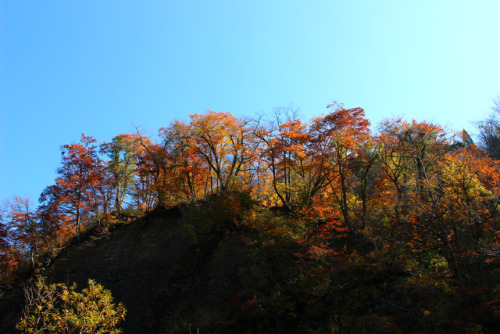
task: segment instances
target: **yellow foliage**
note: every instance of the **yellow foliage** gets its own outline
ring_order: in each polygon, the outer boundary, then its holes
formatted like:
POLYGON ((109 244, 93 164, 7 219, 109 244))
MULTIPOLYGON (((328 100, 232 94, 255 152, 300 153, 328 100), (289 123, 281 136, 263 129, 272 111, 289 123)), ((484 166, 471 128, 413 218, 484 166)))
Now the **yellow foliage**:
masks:
POLYGON ((53 284, 47 284, 44 277, 38 277, 37 281, 25 289, 26 303, 24 314, 15 327, 24 333, 94 333, 98 334, 111 333, 122 333, 116 326, 125 317, 126 311, 125 307, 120 303, 115 306, 110 291, 105 289, 99 284, 92 280, 88 280, 88 286, 80 293, 76 291, 76 283, 68 287, 63 283, 53 284))

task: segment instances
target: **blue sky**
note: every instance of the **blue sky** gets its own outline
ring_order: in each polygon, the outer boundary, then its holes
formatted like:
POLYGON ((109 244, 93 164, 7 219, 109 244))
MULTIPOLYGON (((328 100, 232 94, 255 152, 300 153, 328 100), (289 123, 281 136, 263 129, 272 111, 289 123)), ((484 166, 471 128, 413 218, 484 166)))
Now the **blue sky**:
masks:
POLYGON ((325 113, 325 106, 335 100, 349 107, 363 107, 372 123, 397 115, 404 115, 407 119, 430 120, 454 129, 466 129, 474 133, 473 121, 485 119, 494 98, 500 94, 500 19, 500 1, 386 1, 382 0, 364 1, 144 1, 108 0, 82 1, 0 0, 0 201, 15 195, 30 196, 35 202, 43 188, 53 183, 60 160, 60 146, 77 141, 82 133, 93 136, 100 142, 108 141, 117 134, 134 132, 134 126, 139 126, 151 136, 174 119, 187 119, 189 113, 202 113, 208 109, 243 116, 272 112, 273 108, 293 104, 300 109, 305 120, 325 113))

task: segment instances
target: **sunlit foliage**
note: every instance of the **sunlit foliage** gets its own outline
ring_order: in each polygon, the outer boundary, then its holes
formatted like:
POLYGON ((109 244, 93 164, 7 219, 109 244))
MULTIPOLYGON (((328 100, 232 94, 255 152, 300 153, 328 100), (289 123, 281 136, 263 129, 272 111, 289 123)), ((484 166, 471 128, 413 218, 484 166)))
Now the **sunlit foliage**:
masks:
POLYGON ((92 280, 88 280, 88 287, 78 292, 75 284, 68 286, 62 283, 50 284, 42 277, 38 277, 36 281, 25 288, 26 301, 25 312, 15 328, 25 333, 122 333, 117 324, 125 318, 126 310, 121 303, 115 304, 110 292, 92 280))

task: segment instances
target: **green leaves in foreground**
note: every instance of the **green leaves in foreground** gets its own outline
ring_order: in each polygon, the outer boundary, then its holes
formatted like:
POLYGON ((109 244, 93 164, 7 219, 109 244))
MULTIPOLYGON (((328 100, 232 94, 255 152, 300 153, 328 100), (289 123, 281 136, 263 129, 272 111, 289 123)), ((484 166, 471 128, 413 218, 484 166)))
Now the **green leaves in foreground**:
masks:
POLYGON ((99 284, 92 280, 88 280, 88 286, 80 293, 76 291, 76 283, 70 286, 60 283, 49 285, 44 277, 38 277, 36 282, 25 288, 26 304, 24 314, 15 327, 24 333, 121 333, 121 329, 115 328, 120 321, 124 319, 126 312, 125 308, 120 302, 117 306, 113 301, 110 291, 105 289, 99 284))

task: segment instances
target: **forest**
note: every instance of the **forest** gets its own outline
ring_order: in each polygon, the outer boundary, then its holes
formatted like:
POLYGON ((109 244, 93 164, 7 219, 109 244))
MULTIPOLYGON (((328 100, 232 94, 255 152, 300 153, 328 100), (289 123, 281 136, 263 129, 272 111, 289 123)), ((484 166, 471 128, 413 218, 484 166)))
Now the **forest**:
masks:
MULTIPOLYGON (((179 239, 190 249, 216 249, 219 240, 237 237, 241 245, 232 249, 242 257, 239 269, 250 283, 235 283, 229 300, 213 301, 214 309, 233 309, 218 317, 176 313, 169 317, 160 312, 151 332, 188 333, 198 327, 201 333, 446 333, 495 333, 500 323, 500 120, 500 103, 495 106, 491 118, 477 123, 479 134, 475 140, 465 131, 452 131, 431 122, 392 118, 372 127, 362 108, 345 108, 342 104, 332 103, 322 115, 305 122, 293 108, 279 108, 271 115, 254 118, 238 118, 229 113, 209 111, 191 115, 187 121, 175 121, 159 129, 157 138, 149 138, 138 129, 133 133, 116 135, 110 142, 98 143, 93 137, 83 134, 78 142, 61 146, 61 159, 56 178, 41 194, 37 204, 24 197, 14 197, 2 204, 0 215, 0 314, 22 300, 15 317, 17 329, 24 333, 75 332, 82 320, 47 318, 54 315, 36 311, 36 296, 51 295, 57 290, 65 300, 46 308, 69 306, 68 296, 78 296, 81 305, 91 304, 88 292, 106 301, 97 303, 110 312, 102 327, 103 333, 116 332, 127 323, 126 304, 114 304, 109 291, 93 281, 79 295, 72 285, 51 285, 45 282, 46 270, 69 249, 93 236, 110 236, 120 226, 179 211, 179 239), (189 327, 172 321, 190 317, 189 327), (45 321, 49 323, 42 331, 29 331, 45 321), (31 299, 24 300, 23 289, 32 291, 31 299), (244 268, 249 262, 255 270, 250 273, 244 268)), ((183 265, 194 273, 203 261, 193 254, 193 268, 183 265)), ((181 279, 173 280, 187 292, 189 283, 181 279)), ((168 296, 175 305, 183 296, 168 296)), ((99 333, 96 326, 81 332, 99 333)))

